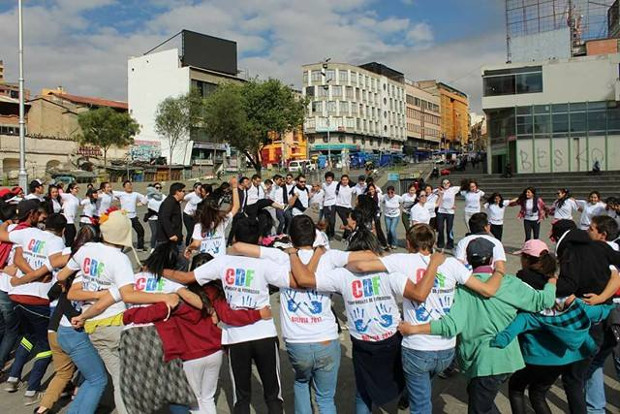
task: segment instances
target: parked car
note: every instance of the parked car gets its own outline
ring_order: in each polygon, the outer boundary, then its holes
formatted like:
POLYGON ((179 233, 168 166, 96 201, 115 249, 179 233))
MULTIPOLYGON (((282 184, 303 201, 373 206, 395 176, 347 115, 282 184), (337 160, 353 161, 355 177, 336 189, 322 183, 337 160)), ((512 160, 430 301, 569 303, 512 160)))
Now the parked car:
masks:
POLYGON ((309 171, 314 171, 318 168, 317 167, 316 163, 311 160, 296 160, 290 161, 288 168, 289 172, 296 172, 300 173, 304 171, 304 165, 306 166, 306 170, 309 171))

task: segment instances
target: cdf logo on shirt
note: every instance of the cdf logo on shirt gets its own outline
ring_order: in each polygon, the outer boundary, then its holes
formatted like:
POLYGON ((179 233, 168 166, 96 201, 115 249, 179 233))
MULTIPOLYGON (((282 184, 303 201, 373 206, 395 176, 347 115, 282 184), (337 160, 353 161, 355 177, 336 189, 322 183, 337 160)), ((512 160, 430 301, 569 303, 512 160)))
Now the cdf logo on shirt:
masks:
POLYGON ((232 286, 238 286, 247 287, 251 286, 252 282, 254 278, 255 271, 253 269, 237 268, 227 268, 225 274, 225 281, 227 285, 232 286))
POLYGON ((90 276, 99 277, 104 271, 105 267, 104 263, 97 261, 97 260, 86 257, 83 262, 82 268, 85 274, 90 276))
POLYGON ((35 254, 39 254, 43 252, 45 248, 45 241, 41 240, 33 239, 31 239, 28 244, 28 250, 35 254))
POLYGON ((361 278, 357 280, 352 281, 351 285, 352 295, 354 298, 359 299, 363 297, 370 297, 374 296, 379 295, 380 291, 380 276, 375 276, 370 278, 361 278))

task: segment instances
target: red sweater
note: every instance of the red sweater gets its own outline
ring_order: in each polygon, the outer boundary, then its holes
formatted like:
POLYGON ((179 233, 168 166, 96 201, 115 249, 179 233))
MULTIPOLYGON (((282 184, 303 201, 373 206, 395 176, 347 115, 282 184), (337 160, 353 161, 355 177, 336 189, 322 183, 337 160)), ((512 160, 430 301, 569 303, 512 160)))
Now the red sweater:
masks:
MULTIPOLYGON (((124 324, 137 323, 154 323, 163 344, 165 362, 178 358, 182 360, 192 360, 204 357, 221 350, 221 329, 213 323, 211 316, 204 317, 202 311, 182 302, 172 313, 168 319, 164 320, 168 315, 168 306, 162 302, 145 307, 136 307, 125 311, 123 317, 124 324)), ((215 289, 207 286, 205 290, 212 302, 214 308, 220 320, 231 326, 242 326, 251 324, 261 319, 260 312, 256 310, 232 310, 225 299, 212 300, 215 296, 215 289)))

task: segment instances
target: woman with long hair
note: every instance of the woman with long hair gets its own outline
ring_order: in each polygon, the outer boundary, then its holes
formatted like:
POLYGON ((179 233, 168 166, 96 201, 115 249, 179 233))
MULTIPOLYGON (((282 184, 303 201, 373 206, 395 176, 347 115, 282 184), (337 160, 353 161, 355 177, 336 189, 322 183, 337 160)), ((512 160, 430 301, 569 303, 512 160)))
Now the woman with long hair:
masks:
POLYGON ((185 257, 189 259, 193 251, 198 251, 201 253, 208 253, 215 257, 226 254, 226 229, 231 223, 240 208, 239 191, 237 191, 237 180, 233 177, 230 181, 230 189, 232 189, 232 205, 229 211, 220 210, 221 200, 216 197, 222 197, 225 190, 221 190, 222 186, 214 191, 212 195, 208 197, 199 204, 196 212, 197 218, 197 222, 193 227, 192 241, 185 251, 185 257))
POLYGON ((485 193, 479 189, 476 181, 472 179, 467 181, 462 189, 460 193, 465 200, 464 215, 464 219, 467 230, 469 231, 469 220, 471 217, 473 215, 480 212, 480 204, 482 197, 484 197, 485 193))
POLYGON ((441 186, 438 191, 442 198, 437 215, 437 230, 438 234, 437 243, 437 247, 443 249, 443 248, 452 249, 454 248, 454 241, 453 228, 455 212, 455 197, 460 191, 460 187, 452 187, 449 179, 443 179, 441 186), (445 230, 445 239, 444 236, 444 228, 445 230), (447 242, 443 243, 447 238, 447 242))
POLYGON ((380 202, 383 195, 379 193, 375 184, 372 182, 367 184, 366 191, 364 195, 358 197, 357 204, 358 211, 368 212, 368 215, 372 216, 371 224, 368 228, 373 231, 373 223, 374 225, 374 231, 383 249, 389 249, 388 242, 382 229, 381 220, 381 215, 380 202))
POLYGON ((540 233, 540 223, 546 218, 547 210, 544 201, 536 195, 536 190, 532 187, 526 187, 519 197, 510 201, 510 206, 520 206, 520 211, 517 218, 523 219, 525 236, 525 241, 532 239, 539 239, 540 233))
POLYGON ((48 209, 50 214, 53 213, 60 213, 62 210, 62 200, 59 193, 57 185, 52 184, 48 186, 48 190, 47 194, 45 198, 45 202, 49 207, 48 209))
POLYGON ((98 191, 93 188, 87 190, 86 196, 81 202, 82 209, 82 214, 80 217, 80 221, 81 225, 97 225, 97 207, 98 191))
POLYGON ((439 190, 434 190, 430 184, 425 184, 424 188, 427 198, 425 205, 428 211, 430 218, 429 224, 435 231, 437 228, 437 212, 438 206, 442 203, 439 201, 440 195, 439 190))
POLYGON ((387 194, 382 197, 381 203, 385 220, 388 246, 392 249, 396 249, 398 244, 397 229, 398 224, 401 213, 400 208, 401 208, 402 200, 400 196, 396 194, 394 186, 387 186, 387 194))
POLYGON ((77 182, 72 182, 67 186, 67 191, 60 194, 62 201, 62 208, 63 214, 67 220, 67 223, 65 231, 65 238, 66 246, 68 247, 72 246, 74 240, 76 235, 76 230, 75 221, 77 217, 78 209, 80 204, 80 200, 77 196, 79 189, 77 182))
POLYGON ((408 191, 401 196, 402 204, 402 222, 406 230, 405 234, 409 231, 411 219, 410 214, 412 208, 416 202, 416 194, 417 190, 416 188, 416 184, 412 182, 408 187, 408 191))
POLYGON ((581 213, 581 217, 579 223, 579 228, 582 230, 588 230, 591 222, 591 218, 598 215, 603 215, 606 211, 606 207, 605 203, 601 201, 601 194, 597 191, 593 191, 589 193, 588 201, 582 200, 575 201, 577 204, 581 213))
MULTIPOLYGON (((420 223, 429 224, 431 219, 429 208, 427 207, 428 201, 428 195, 426 189, 418 189, 416 196, 416 202, 411 209, 410 214, 410 228, 416 224, 420 223)), ((435 203, 439 202, 440 198, 436 198, 435 203)), ((438 204, 433 204, 435 206, 438 204)))
POLYGON ((556 193, 557 197, 552 206, 549 213, 553 214, 554 220, 559 220, 566 219, 573 220, 573 212, 578 210, 579 208, 575 200, 572 196, 568 188, 559 188, 556 193))
POLYGON ((501 194, 496 192, 489 197, 484 205, 491 228, 491 232, 495 238, 501 241, 503 234, 503 228, 505 209, 511 202, 508 200, 504 200, 501 194))

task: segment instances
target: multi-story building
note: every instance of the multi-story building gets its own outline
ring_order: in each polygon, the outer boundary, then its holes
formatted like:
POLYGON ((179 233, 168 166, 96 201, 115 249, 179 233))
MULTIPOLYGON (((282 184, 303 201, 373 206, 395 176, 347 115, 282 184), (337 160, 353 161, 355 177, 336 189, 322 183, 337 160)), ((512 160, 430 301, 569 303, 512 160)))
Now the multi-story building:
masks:
POLYGON ((420 88, 427 91, 440 98, 441 122, 441 147, 445 148, 460 149, 466 145, 469 133, 469 98, 465 93, 445 83, 434 80, 427 80, 417 82, 420 88))
POLYGON ((407 146, 415 150, 428 149, 435 149, 439 148, 441 137, 441 123, 440 98, 418 87, 417 82, 406 81, 406 114, 407 146))
POLYGON ((301 127, 300 128, 281 134, 271 133, 269 137, 270 142, 262 147, 260 152, 261 156, 261 163, 263 167, 278 165, 283 161, 286 162, 293 160, 300 160, 308 158, 307 140, 301 127))
MULTIPOLYGON (((155 131, 155 119, 158 105, 167 97, 176 97, 186 94, 194 87, 205 97, 220 84, 226 82, 244 82, 237 75, 237 55, 236 42, 212 37, 184 30, 180 34, 182 41, 182 49, 175 47, 167 50, 159 51, 128 59, 128 97, 130 114, 141 126, 141 131, 135 139, 161 149, 162 156, 169 158, 169 147, 155 131)), ((223 162, 224 157, 230 154, 225 144, 212 142, 200 128, 195 128, 175 147, 173 155, 174 159, 167 161, 172 164, 213 166, 223 162)))
POLYGON ((310 100, 308 111, 304 126, 311 152, 337 154, 343 151, 401 151, 407 138, 405 115, 405 87, 403 74, 376 62, 358 66, 342 63, 329 63, 304 64, 302 94, 310 100))
POLYGON ((524 63, 516 63, 485 67, 482 71, 483 83, 482 105, 487 119, 490 142, 488 153, 489 172, 501 173, 509 162, 514 172, 521 173, 578 171, 589 171, 597 160, 603 170, 620 169, 620 108, 620 83, 618 79, 619 53, 524 63))

